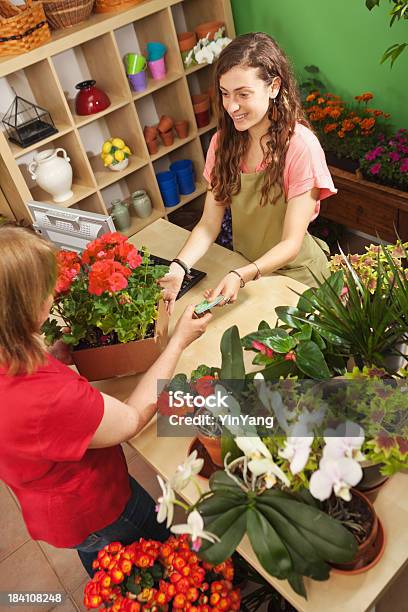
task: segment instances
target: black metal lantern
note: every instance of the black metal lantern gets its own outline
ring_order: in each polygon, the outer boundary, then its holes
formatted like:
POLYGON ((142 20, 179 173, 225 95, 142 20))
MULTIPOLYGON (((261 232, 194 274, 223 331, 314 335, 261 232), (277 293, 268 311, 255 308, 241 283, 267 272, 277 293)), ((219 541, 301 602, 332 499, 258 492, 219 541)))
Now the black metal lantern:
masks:
POLYGON ((2 120, 9 140, 24 148, 42 140, 49 136, 58 132, 56 128, 49 112, 45 109, 32 103, 17 95, 12 104, 5 114, 2 120))

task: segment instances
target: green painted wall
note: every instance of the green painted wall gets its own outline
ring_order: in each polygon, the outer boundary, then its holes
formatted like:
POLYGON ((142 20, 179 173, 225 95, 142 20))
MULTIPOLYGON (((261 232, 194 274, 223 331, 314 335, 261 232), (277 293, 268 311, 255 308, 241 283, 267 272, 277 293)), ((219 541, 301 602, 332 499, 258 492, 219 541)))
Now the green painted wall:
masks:
POLYGON ((388 13, 390 6, 388 0, 382 0, 381 5, 370 12, 366 9, 364 0, 231 0, 237 34, 253 31, 264 31, 273 36, 291 59, 298 79, 304 75, 303 66, 311 64, 317 65, 330 89, 347 98, 370 90, 375 96, 371 106, 392 114, 390 121, 396 126, 408 128, 408 48, 398 59, 391 70, 388 64, 378 64, 384 50, 394 43, 408 41, 408 20, 397 22, 390 29, 388 13))

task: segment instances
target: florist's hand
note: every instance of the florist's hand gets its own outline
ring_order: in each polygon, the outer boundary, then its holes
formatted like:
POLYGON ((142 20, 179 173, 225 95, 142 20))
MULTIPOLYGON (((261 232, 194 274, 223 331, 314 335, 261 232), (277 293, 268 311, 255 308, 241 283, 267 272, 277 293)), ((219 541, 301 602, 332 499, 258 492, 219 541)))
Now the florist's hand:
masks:
POLYGON ((220 282, 215 289, 209 289, 204 292, 204 296, 207 301, 211 301, 220 295, 224 295, 224 300, 218 306, 225 306, 226 304, 235 302, 237 298, 240 287, 240 279, 237 275, 232 273, 228 273, 220 282))
POLYGON ((195 305, 189 305, 180 317, 176 325, 172 338, 180 343, 183 349, 187 348, 190 344, 204 333, 212 317, 211 313, 208 313, 199 318, 194 318, 194 313, 195 305))
POLYGON ((182 268, 176 264, 170 266, 169 272, 165 274, 162 278, 157 281, 162 288, 162 295, 168 314, 171 315, 173 311, 176 299, 181 287, 184 277, 184 272, 182 268))
MULTIPOLYGON (((47 348, 48 353, 52 355, 53 357, 66 365, 71 365, 74 363, 72 357, 72 347, 64 342, 61 338, 52 345, 47 348)), ((70 333, 70 328, 64 328, 61 330, 65 333, 70 333)))

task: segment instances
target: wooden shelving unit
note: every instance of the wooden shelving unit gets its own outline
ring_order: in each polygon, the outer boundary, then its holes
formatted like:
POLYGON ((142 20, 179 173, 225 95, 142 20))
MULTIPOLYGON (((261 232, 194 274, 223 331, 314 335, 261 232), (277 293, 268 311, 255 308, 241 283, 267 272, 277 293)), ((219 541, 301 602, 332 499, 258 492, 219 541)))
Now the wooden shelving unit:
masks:
POLYGON ((207 91, 211 81, 213 67, 203 65, 185 71, 178 46, 177 32, 191 30, 204 21, 216 19, 224 21, 228 37, 235 37, 230 0, 149 0, 121 13, 94 15, 87 22, 66 30, 55 31, 49 43, 26 54, 0 58, 0 112, 4 112, 9 104, 6 96, 2 95, 4 87, 9 94, 12 88, 20 95, 49 110, 59 132, 25 149, 9 142, 0 130, 0 180, 2 192, 16 218, 30 220, 27 202, 33 199, 52 203, 51 196, 34 184, 28 172, 34 153, 49 148, 63 147, 70 158, 73 171, 73 198, 59 205, 107 214, 113 196, 126 199, 137 189, 146 189, 153 202, 153 212, 148 219, 132 218, 132 224, 126 234, 131 235, 204 194, 207 186, 202 178, 204 159, 201 137, 217 126, 214 117, 206 128, 197 129, 190 95, 199 91, 207 91), (167 74, 163 80, 153 80, 149 74, 147 90, 138 93, 131 90, 125 72, 124 55, 131 51, 145 53, 146 43, 152 40, 162 41, 168 48, 166 59, 167 74), (196 178, 196 190, 188 196, 181 196, 179 205, 169 208, 164 206, 155 176, 172 162, 187 157, 192 159, 196 178), (189 137, 182 139, 176 138, 171 146, 161 146, 155 155, 150 156, 143 135, 143 125, 155 123, 162 114, 168 114, 176 120, 187 119, 190 125, 189 137), (100 113, 88 116, 76 116, 74 103, 76 82, 93 78, 108 95, 112 104, 100 113), (133 151, 127 168, 120 172, 114 172, 103 167, 100 157, 101 145, 108 137, 122 137, 133 151))

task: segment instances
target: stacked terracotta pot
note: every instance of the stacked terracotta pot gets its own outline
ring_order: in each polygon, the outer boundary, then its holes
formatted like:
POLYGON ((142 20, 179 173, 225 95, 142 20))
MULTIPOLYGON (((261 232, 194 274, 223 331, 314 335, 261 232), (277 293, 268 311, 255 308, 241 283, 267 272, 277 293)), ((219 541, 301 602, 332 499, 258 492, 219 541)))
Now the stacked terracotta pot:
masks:
POLYGON ((164 146, 171 146, 174 141, 174 130, 176 131, 178 138, 182 139, 188 137, 189 128, 189 124, 187 120, 174 121, 169 115, 163 115, 160 119, 158 126, 145 126, 144 131, 144 135, 148 148, 150 154, 152 155, 158 152, 159 138, 160 138, 164 146))

